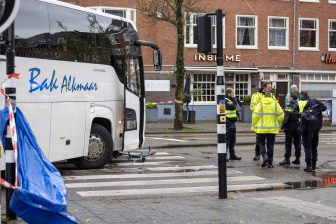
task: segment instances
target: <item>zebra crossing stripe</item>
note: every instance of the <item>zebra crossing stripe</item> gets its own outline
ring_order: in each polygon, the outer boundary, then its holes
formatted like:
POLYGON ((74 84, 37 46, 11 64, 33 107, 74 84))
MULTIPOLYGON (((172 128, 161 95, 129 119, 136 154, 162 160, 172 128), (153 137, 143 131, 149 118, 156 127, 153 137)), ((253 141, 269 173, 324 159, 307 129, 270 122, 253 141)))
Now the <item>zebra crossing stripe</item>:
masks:
POLYGON ((171 153, 165 152, 154 152, 154 155, 157 156, 162 156, 171 155, 171 153))
POLYGON ((281 196, 279 197, 255 198, 252 199, 255 200, 265 203, 264 202, 272 204, 279 206, 279 205, 287 208, 293 210, 306 213, 312 215, 317 216, 331 220, 336 221, 336 208, 316 203, 288 197, 281 196))
MULTIPOLYGON (((204 183, 216 183, 218 182, 218 178, 195 178, 191 179, 175 179, 159 180, 155 180, 133 181, 127 181, 105 182, 100 182, 78 183, 70 183, 66 184, 67 189, 68 188, 75 188, 108 187, 115 187, 134 186, 163 185, 182 184, 204 183)), ((254 176, 239 176, 237 177, 228 177, 228 181, 236 181, 234 182, 243 181, 252 181, 263 180, 265 179, 260 177, 254 176)))
POLYGON ((217 167, 218 166, 211 165, 208 165, 204 166, 181 166, 169 167, 154 167, 146 168, 146 170, 153 171, 179 171, 188 170, 192 170, 196 171, 206 169, 216 169, 217 167))
MULTIPOLYGON (((216 175, 218 174, 217 170, 213 170, 209 171, 200 171, 192 172, 162 173, 157 173, 143 174, 145 173, 137 174, 119 174, 99 175, 93 175, 73 176, 64 176, 63 179, 67 181, 72 180, 97 180, 102 179, 100 180, 107 179, 126 179, 141 178, 145 178, 176 177, 188 177, 192 176, 211 175, 216 175)), ((239 174, 242 172, 235 170, 228 170, 228 174, 239 174)))
MULTIPOLYGON (((118 196, 126 196, 149 195, 161 195, 170 194, 201 193, 218 192, 218 186, 203 186, 201 187, 190 187, 168 188, 162 188, 142 189, 138 189, 116 190, 110 190, 88 191, 76 191, 77 194, 83 197, 95 197, 118 196)), ((268 184, 257 184, 235 185, 228 185, 228 191, 240 191, 257 190, 273 188, 277 188, 289 186, 282 183, 270 183, 268 184)))
POLYGON ((148 161, 150 162, 126 162, 116 163, 112 163, 113 166, 119 166, 117 167, 121 166, 119 167, 126 166, 147 166, 156 165, 160 165, 168 163, 172 163, 181 162, 179 161, 164 161, 152 162, 148 161))

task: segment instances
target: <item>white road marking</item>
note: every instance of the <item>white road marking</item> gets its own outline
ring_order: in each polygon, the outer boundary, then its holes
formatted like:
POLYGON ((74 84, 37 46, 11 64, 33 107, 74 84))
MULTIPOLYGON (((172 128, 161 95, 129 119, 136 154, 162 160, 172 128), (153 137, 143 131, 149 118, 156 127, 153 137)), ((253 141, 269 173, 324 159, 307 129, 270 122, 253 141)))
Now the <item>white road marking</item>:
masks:
POLYGON ((162 156, 154 157, 150 156, 152 157, 147 157, 149 161, 150 160, 163 160, 165 159, 170 160, 168 159, 172 160, 173 159, 178 160, 185 159, 185 157, 181 156, 162 156))
POLYGON ((204 166, 183 166, 165 167, 154 167, 146 168, 146 170, 155 171, 177 171, 190 170, 194 170, 196 171, 204 169, 213 169, 217 168, 217 166, 211 165, 208 165, 204 166))
POLYGON ((180 142, 187 142, 189 141, 177 139, 171 138, 167 138, 153 137, 144 137, 148 139, 163 140, 167 141, 180 142))
POLYGON ((162 156, 171 155, 171 153, 165 152, 154 152, 154 155, 157 156, 162 156))
MULTIPOLYGON (((84 180, 113 179, 126 179, 141 178, 145 178, 176 177, 182 177, 208 175, 217 175, 219 171, 215 170, 210 170, 212 171, 204 171, 188 172, 168 173, 157 173, 143 174, 145 173, 139 174, 119 174, 99 175, 93 175, 73 176, 64 176, 63 179, 67 181, 72 180, 84 180)), ((228 170, 227 174, 239 174, 242 172, 235 170, 228 170)))
MULTIPOLYGON (((154 180, 132 181, 127 181, 105 182, 100 182, 78 183, 70 183, 66 184, 67 189, 68 188, 75 188, 106 187, 113 187, 134 186, 138 186, 159 185, 166 185, 183 184, 204 183, 218 183, 218 179, 217 177, 215 178, 204 178, 182 179, 174 179, 158 180, 154 180)), ((227 180, 232 182, 247 181, 252 181, 263 180, 265 179, 260 177, 254 176, 239 176, 235 177, 228 177, 227 180)))
POLYGON ((255 198, 252 198, 255 200, 285 207, 289 209, 298 210, 296 211, 302 212, 316 216, 329 219, 335 221, 336 221, 336 208, 320 204, 307 201, 305 201, 298 199, 281 196, 279 197, 255 198))
MULTIPOLYGON (((88 191, 77 191, 76 193, 83 197, 96 197, 117 196, 125 196, 148 195, 160 195, 171 194, 194 193, 201 193, 218 192, 218 186, 204 186, 202 187, 190 187, 168 188, 142 189, 115 190, 88 191)), ((272 183, 268 184, 259 184, 237 185, 228 185, 228 191, 239 191, 246 190, 265 189, 275 187, 284 187, 289 186, 282 183, 272 183)))
POLYGON ((165 161, 153 162, 149 162, 145 161, 147 162, 128 162, 116 163, 112 163, 113 166, 119 166, 117 167, 128 166, 145 166, 149 165, 147 166, 156 165, 160 165, 168 163, 175 163, 180 161, 165 161))

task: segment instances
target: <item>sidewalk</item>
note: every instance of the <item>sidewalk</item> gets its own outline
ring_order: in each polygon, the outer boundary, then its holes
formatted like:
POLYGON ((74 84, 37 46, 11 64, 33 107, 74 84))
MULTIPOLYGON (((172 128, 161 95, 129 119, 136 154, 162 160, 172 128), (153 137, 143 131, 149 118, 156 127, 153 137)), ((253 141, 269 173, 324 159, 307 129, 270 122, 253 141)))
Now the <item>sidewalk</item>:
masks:
MULTIPOLYGON (((146 128, 145 126, 146 134, 158 134, 179 133, 215 133, 217 132, 216 128, 216 124, 215 121, 199 121, 194 124, 184 124, 184 129, 180 131, 174 131, 173 128, 173 121, 161 121, 157 123, 146 123, 146 128)), ((238 133, 244 133, 251 132, 250 127, 251 129, 251 123, 236 122, 236 128, 238 133)), ((336 126, 324 126, 321 131, 336 131, 336 126)))

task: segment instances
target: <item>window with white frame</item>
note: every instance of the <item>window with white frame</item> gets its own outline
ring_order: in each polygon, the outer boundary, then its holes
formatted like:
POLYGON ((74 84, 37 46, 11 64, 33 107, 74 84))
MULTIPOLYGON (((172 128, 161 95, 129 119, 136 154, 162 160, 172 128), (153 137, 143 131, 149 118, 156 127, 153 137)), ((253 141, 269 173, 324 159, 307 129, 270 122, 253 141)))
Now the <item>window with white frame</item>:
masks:
POLYGON ((268 17, 268 23, 269 27, 268 32, 268 48, 271 49, 288 49, 288 17, 270 17, 272 16, 268 17))
POLYGON ((319 3, 319 0, 298 0, 301 2, 312 2, 319 3))
POLYGON ((201 102, 205 103, 210 102, 215 102, 215 93, 216 75, 214 74, 194 74, 193 77, 192 89, 193 97, 193 101, 196 102, 201 102))
POLYGON ((236 18, 236 47, 239 48, 245 48, 256 49, 257 47, 257 16, 246 16, 238 15, 236 18))
MULTIPOLYGON (((197 33, 197 29, 196 18, 201 15, 203 14, 189 13, 187 14, 186 15, 185 34, 185 46, 188 47, 197 47, 197 39, 198 41, 197 33)), ((211 17, 211 41, 214 48, 216 47, 216 38, 217 28, 216 21, 215 17, 211 17)), ((223 41, 225 47, 225 19, 223 19, 223 41)))
POLYGON ((302 50, 316 50, 318 49, 319 37, 319 20, 314 18, 300 18, 299 27, 300 32, 299 33, 300 36, 299 41, 299 49, 302 50))
POLYGON ((243 100, 244 97, 249 95, 249 74, 235 74, 235 93, 236 97, 240 100, 243 100))
POLYGON ((332 51, 336 51, 336 20, 329 20, 329 50, 332 51))
POLYGON ((134 22, 136 22, 136 10, 131 8, 126 8, 108 7, 104 7, 98 6, 100 7, 90 7, 91 9, 95 9, 95 10, 110 14, 117 16, 119 16, 130 20, 134 22))

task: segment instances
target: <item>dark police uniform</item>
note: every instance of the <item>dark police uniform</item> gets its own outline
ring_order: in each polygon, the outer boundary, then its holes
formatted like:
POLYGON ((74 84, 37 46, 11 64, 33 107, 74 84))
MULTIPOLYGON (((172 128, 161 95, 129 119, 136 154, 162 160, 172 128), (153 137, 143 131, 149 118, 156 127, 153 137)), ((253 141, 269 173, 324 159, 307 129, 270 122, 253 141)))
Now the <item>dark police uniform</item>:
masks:
POLYGON ((306 166, 305 171, 310 172, 314 171, 316 168, 317 157, 318 155, 317 150, 319 138, 319 133, 322 127, 322 112, 327 109, 323 103, 318 100, 307 97, 305 99, 303 96, 299 102, 300 108, 300 113, 312 107, 309 105, 316 105, 314 109, 317 115, 315 120, 311 121, 307 121, 301 118, 300 128, 302 136, 302 140, 304 148, 305 154, 305 159, 307 167, 306 166))
POLYGON ((291 163, 296 164, 300 164, 301 148, 301 141, 300 124, 300 120, 299 105, 297 101, 298 100, 291 100, 285 109, 285 117, 281 127, 281 129, 284 129, 285 135, 285 156, 284 154, 285 159, 281 162, 280 161, 280 165, 289 165, 290 163, 291 151, 292 146, 292 142, 294 139, 295 155, 296 159, 291 163))
POLYGON ((237 113, 236 109, 237 107, 237 103, 234 99, 230 97, 226 97, 226 108, 225 113, 227 121, 226 126, 227 124, 226 137, 226 141, 228 150, 229 148, 230 160, 240 160, 241 158, 236 156, 235 152, 236 136, 236 128, 235 123, 237 120, 237 113))

